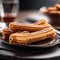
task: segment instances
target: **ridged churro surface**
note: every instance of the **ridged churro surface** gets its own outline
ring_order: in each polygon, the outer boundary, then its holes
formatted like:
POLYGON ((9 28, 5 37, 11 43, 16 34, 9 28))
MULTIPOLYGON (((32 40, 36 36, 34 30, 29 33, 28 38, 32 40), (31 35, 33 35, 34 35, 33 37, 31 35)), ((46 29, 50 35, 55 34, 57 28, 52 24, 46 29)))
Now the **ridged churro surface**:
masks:
POLYGON ((38 31, 30 33, 29 32, 24 34, 25 33, 19 33, 11 34, 9 40, 10 38, 9 43, 12 44, 28 44, 39 41, 49 38, 53 38, 55 35, 55 30, 53 28, 49 27, 44 29, 43 29, 40 31, 38 31))
MULTIPOLYGON (((20 29, 19 31, 15 30, 17 31, 13 31, 9 28, 4 28, 2 32, 2 39, 4 40, 8 40, 9 39, 9 35, 15 32, 20 32, 20 29)), ((47 24, 47 21, 43 19, 42 20, 34 22, 33 25, 38 25, 47 24)), ((25 28, 24 26, 23 28, 25 28)))
POLYGON ((50 26, 50 24, 44 24, 38 25, 30 24, 26 24, 22 23, 12 22, 11 24, 10 22, 9 28, 13 31, 36 31, 41 30, 50 26))
POLYGON ((14 32, 8 28, 4 28, 2 32, 2 39, 4 40, 8 40, 9 39, 9 35, 14 32))
POLYGON ((47 24, 47 21, 44 19, 38 21, 32 24, 37 25, 47 24))
POLYGON ((9 40, 9 43, 12 44, 17 44, 20 45, 18 44, 23 45, 25 44, 25 45, 36 42, 43 40, 47 40, 46 39, 55 37, 56 34, 55 31, 50 24, 48 24, 46 20, 42 19, 41 21, 38 21, 32 24, 27 24, 23 23, 13 22, 9 24, 9 28, 7 28, 3 29, 2 34, 2 38, 5 39, 9 40))

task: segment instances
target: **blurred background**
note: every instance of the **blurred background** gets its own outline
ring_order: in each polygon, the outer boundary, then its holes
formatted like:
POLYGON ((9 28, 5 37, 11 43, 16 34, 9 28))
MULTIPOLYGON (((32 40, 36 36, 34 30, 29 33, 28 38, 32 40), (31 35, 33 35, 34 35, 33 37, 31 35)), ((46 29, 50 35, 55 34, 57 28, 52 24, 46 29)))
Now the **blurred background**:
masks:
POLYGON ((60 3, 60 0, 19 0, 20 4, 19 2, 20 6, 20 10, 28 10, 35 9, 39 9, 43 6, 52 6, 57 3, 60 3))

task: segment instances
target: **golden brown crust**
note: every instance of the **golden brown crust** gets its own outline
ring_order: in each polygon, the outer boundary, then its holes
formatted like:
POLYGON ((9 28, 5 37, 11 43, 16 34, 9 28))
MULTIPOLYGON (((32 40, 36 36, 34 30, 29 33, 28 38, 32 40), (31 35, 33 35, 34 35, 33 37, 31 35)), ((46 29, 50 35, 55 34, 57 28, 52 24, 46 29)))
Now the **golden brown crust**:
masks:
POLYGON ((55 30, 53 28, 49 27, 44 29, 43 29, 39 31, 33 32, 27 34, 25 33, 26 34, 17 33, 11 34, 9 39, 9 43, 12 44, 28 44, 39 41, 49 38, 53 38, 55 35, 55 30))
POLYGON ((32 24, 37 25, 47 24, 47 21, 44 19, 38 21, 32 24))
POLYGON ((50 26, 50 24, 44 24, 38 25, 30 24, 26 24, 22 23, 12 22, 11 24, 10 22, 9 28, 13 31, 36 31, 41 30, 50 26))
POLYGON ((42 13, 49 14, 47 15, 52 14, 50 15, 54 14, 57 15, 55 14, 60 15, 60 4, 56 4, 52 7, 49 7, 42 13))
POLYGON ((50 7, 49 6, 48 11, 57 11, 57 8, 55 7, 50 7))
POLYGON ((60 15, 60 11, 50 11, 49 14, 51 14, 52 16, 52 14, 56 15, 60 15))
POLYGON ((4 40, 8 40, 9 38, 9 36, 13 31, 8 28, 4 28, 2 32, 2 39, 4 40))
POLYGON ((60 9, 60 4, 55 4, 55 6, 59 11, 60 9))
POLYGON ((50 24, 48 24, 43 18, 43 20, 35 22, 36 23, 31 24, 27 24, 14 22, 10 23, 9 28, 7 28, 3 29, 2 33, 3 39, 9 39, 9 43, 12 44, 28 44, 39 41, 49 38, 51 38, 55 37, 56 34, 55 31, 50 24), (19 31, 23 31, 24 32, 19 32, 19 31), (17 32, 17 33, 16 34, 16 32, 17 32))
MULTIPOLYGON (((9 28, 4 28, 2 32, 2 39, 4 40, 8 40, 9 39, 9 35, 15 32, 13 31, 9 28)), ((42 19, 44 20, 38 21, 32 24, 37 25, 46 24, 47 23, 46 20, 42 19)), ((21 32, 19 31, 15 31, 19 33, 21 32)), ((25 30, 24 32, 26 32, 25 30)))

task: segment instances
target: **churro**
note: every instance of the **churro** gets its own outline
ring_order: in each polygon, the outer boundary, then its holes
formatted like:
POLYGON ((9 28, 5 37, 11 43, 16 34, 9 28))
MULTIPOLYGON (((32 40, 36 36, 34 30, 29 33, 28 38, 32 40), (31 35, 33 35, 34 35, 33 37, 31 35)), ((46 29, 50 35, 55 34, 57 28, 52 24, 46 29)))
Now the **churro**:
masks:
MULTIPOLYGON (((21 31, 15 31, 15 32, 13 31, 9 28, 4 28, 2 32, 2 39, 4 40, 8 40, 9 39, 9 35, 16 32, 20 32, 21 31)), ((43 20, 38 21, 32 24, 37 25, 46 24, 47 23, 46 20, 43 19, 43 20)), ((25 27, 24 26, 24 28, 25 28, 25 27)))
POLYGON ((60 9, 60 4, 55 4, 55 6, 59 11, 60 9))
POLYGON ((38 21, 32 24, 36 25, 47 24, 47 21, 44 19, 38 21))
POLYGON ((44 29, 43 29, 39 31, 33 32, 30 33, 30 31, 28 34, 24 33, 26 34, 22 33, 14 33, 10 35, 9 40, 10 45, 11 44, 15 44, 22 45, 20 44, 25 45, 32 43, 43 40, 48 38, 52 38, 55 37, 55 30, 53 28, 49 27, 44 29))
POLYGON ((9 24, 9 28, 7 28, 3 29, 2 34, 2 39, 7 40, 5 39, 9 40, 9 43, 12 44, 25 45, 36 42, 47 39, 47 38, 51 38, 55 37, 56 34, 55 31, 50 24, 47 23, 46 20, 43 19, 43 20, 35 22, 36 23, 31 24, 27 24, 21 23, 13 22, 9 24))
POLYGON ((57 8, 55 7, 50 7, 46 9, 49 11, 57 11, 57 8))
POLYGON ((36 31, 41 30, 50 26, 50 24, 44 24, 38 25, 30 24, 26 24, 22 23, 12 22, 11 24, 10 22, 9 28, 13 31, 36 31))
MULTIPOLYGON (((55 4, 55 5, 51 7, 47 7, 44 11, 42 9, 42 13, 46 14, 50 19, 50 23, 55 26, 59 26, 60 26, 60 4, 59 3, 55 4)), ((55 28, 56 28, 57 27, 55 27, 55 28)), ((59 29, 59 28, 58 27, 58 29, 59 29)))
POLYGON ((4 40, 8 40, 9 39, 9 35, 14 32, 8 28, 4 28, 2 32, 2 39, 4 40))

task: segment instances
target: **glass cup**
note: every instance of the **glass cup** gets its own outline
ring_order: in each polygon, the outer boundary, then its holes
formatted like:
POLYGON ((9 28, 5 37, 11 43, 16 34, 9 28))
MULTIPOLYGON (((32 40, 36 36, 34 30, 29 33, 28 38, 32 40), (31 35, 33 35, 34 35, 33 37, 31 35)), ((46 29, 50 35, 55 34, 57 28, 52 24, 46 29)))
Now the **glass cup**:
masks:
POLYGON ((1 7, 0 11, 1 17, 1 21, 5 23, 7 27, 9 24, 9 23, 15 21, 15 19, 17 16, 19 8, 19 1, 17 0, 1 0, 0 3, 0 9, 1 7))

